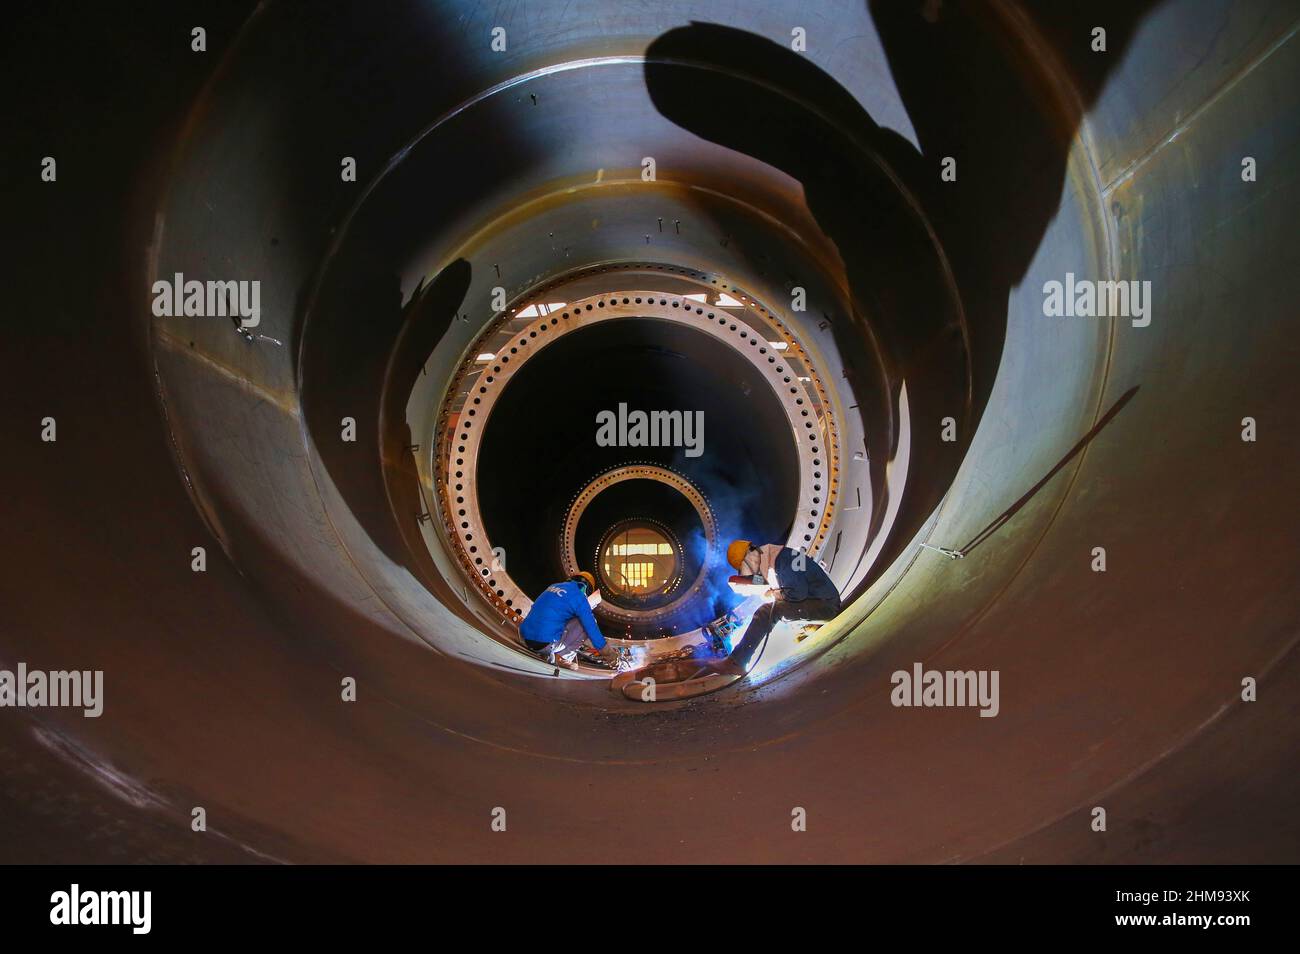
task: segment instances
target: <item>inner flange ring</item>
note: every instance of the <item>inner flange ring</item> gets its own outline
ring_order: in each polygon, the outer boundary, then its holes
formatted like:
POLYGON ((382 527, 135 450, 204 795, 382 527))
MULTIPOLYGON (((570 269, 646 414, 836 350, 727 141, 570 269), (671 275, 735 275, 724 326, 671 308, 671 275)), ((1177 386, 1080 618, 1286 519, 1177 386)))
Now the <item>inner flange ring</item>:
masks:
MULTIPOLYGON (((576 495, 567 512, 562 531, 563 546, 562 557, 565 574, 575 574, 581 569, 576 551, 576 535, 582 515, 599 494, 617 484, 632 480, 651 480, 671 487, 680 493, 695 509, 704 532, 708 553, 712 553, 717 547, 717 524, 707 498, 685 477, 668 468, 653 464, 636 463, 617 467, 602 473, 590 482, 576 495)), ((709 561, 706 557, 695 579, 670 602, 662 606, 643 610, 620 607, 608 601, 602 604, 602 612, 612 618, 629 622, 642 622, 668 616, 700 592, 706 581, 704 577, 709 561)))
POLYGON ((476 492, 474 466, 490 413, 509 382, 531 356, 574 330, 608 320, 650 319, 674 321, 698 329, 730 347, 754 364, 783 407, 798 454, 799 480, 798 502, 788 542, 816 556, 822 545, 835 507, 838 457, 833 424, 825 406, 815 412, 811 392, 787 364, 781 348, 798 346, 782 328, 785 343, 778 349, 750 323, 718 306, 706 306, 681 294, 639 290, 599 294, 567 303, 559 315, 550 310, 513 332, 513 337, 479 364, 472 348, 454 389, 449 393, 439 418, 440 446, 433 462, 441 499, 443 519, 461 562, 486 598, 507 619, 519 623, 533 603, 508 574, 490 544, 476 492))

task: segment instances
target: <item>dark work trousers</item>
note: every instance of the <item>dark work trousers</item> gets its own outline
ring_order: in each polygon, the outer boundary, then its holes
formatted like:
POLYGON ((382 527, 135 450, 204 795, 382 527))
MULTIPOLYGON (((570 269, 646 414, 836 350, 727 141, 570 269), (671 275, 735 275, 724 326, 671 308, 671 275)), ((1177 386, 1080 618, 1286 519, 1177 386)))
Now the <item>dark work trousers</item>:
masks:
POLYGON ((785 620, 812 620, 829 621, 839 614, 841 607, 840 600, 836 599, 811 599, 799 601, 776 601, 762 606, 755 613, 742 638, 730 655, 730 659, 748 669, 755 651, 778 622, 785 620))
POLYGON ((559 640, 551 644, 527 641, 528 648, 545 656, 549 651, 553 651, 556 656, 562 656, 575 651, 582 646, 587 634, 579 618, 574 617, 567 623, 559 640))

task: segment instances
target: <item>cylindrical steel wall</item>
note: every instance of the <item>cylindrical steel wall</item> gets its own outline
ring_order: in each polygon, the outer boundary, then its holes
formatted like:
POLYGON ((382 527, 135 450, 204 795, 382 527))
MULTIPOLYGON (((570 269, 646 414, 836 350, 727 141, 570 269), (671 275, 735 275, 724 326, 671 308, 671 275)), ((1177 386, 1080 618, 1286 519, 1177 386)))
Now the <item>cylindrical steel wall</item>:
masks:
MULTIPOLYGON (((56 209, 33 205, 32 275, 71 277, 50 323, 20 329, 23 426, 53 413, 60 441, 12 455, 6 599, 16 624, 0 638, 0 662, 105 670, 110 701, 100 720, 45 713, 28 728, 5 727, 15 764, 58 765, 71 816, 104 802, 135 827, 127 855, 368 860, 872 861, 1229 859, 1198 811, 1246 811, 1227 778, 1270 779, 1258 803, 1284 805, 1293 754, 1300 559, 1295 552, 1297 406, 1294 235, 1299 62, 1294 4, 1196 0, 1091 5, 828 3, 618 5, 574 3, 345 6, 328 17, 271 2, 228 36, 220 62, 174 133, 95 126, 101 142, 127 144, 76 194, 87 205, 126 166, 141 197, 63 248, 56 209), (550 670, 509 647, 510 627, 469 592, 454 556, 419 514, 433 509, 428 453, 447 384, 492 317, 494 288, 513 300, 590 266, 649 262, 727 278, 781 314, 816 361, 841 428, 837 522, 855 555, 853 605, 787 664, 693 703, 641 706, 550 670), (262 318, 250 342, 228 322, 151 317, 148 287, 174 275, 260 278, 262 318), (999 713, 892 706, 891 673, 912 668, 999 671, 999 713), (1150 282, 1149 318, 1048 317, 1043 286, 1066 278, 1150 282), (209 847, 175 847, 196 803, 223 837, 209 847), (1113 805, 1108 856, 1082 835, 1097 804, 1113 805), (510 812, 509 839, 488 828, 495 806, 510 812), (190 572, 191 547, 208 547, 209 571, 190 572), (807 288, 808 312, 787 309, 793 285, 807 288), (807 809, 809 830, 791 838, 793 808, 807 809), (1244 678, 1260 681, 1259 702, 1240 703, 1244 678), (342 416, 358 421, 358 441, 339 441, 342 416), (342 678, 358 680, 358 702, 340 702, 342 678), (357 159, 358 182, 339 180, 343 157, 357 159), (966 551, 953 561, 919 543, 966 551)), ((1233 849, 1259 860, 1295 860, 1266 813, 1234 830, 1233 849)), ((17 769, 10 790, 36 791, 17 769)), ((94 162, 76 138, 64 152, 94 162)))

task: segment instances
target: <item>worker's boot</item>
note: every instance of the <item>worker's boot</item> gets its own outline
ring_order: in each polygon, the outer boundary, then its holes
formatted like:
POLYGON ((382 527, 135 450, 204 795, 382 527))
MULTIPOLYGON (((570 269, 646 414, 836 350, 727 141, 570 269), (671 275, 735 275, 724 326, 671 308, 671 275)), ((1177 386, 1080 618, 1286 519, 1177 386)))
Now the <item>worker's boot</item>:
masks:
POLYGON ((721 674, 739 676, 745 676, 748 671, 747 665, 731 656, 729 656, 721 660, 710 664, 712 668, 721 674))
POLYGON ((553 654, 553 665, 575 671, 579 669, 576 659, 576 652, 568 652, 570 653, 557 654, 553 654))

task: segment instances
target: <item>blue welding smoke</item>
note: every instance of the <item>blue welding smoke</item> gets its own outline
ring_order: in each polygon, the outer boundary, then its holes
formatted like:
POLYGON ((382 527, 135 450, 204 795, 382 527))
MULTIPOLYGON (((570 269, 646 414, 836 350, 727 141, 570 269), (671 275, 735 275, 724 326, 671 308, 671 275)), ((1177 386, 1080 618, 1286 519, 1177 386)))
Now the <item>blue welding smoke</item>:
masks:
POLYGON ((723 615, 743 601, 727 584, 727 579, 734 571, 726 561, 725 548, 731 540, 740 538, 764 542, 761 521, 761 494, 753 481, 733 482, 734 478, 713 464, 711 457, 689 458, 679 454, 673 463, 674 468, 685 475, 706 497, 713 512, 717 528, 717 541, 712 551, 702 529, 695 530, 683 543, 691 559, 698 559, 704 567, 704 587, 699 602, 701 619, 692 625, 702 625, 723 615))

